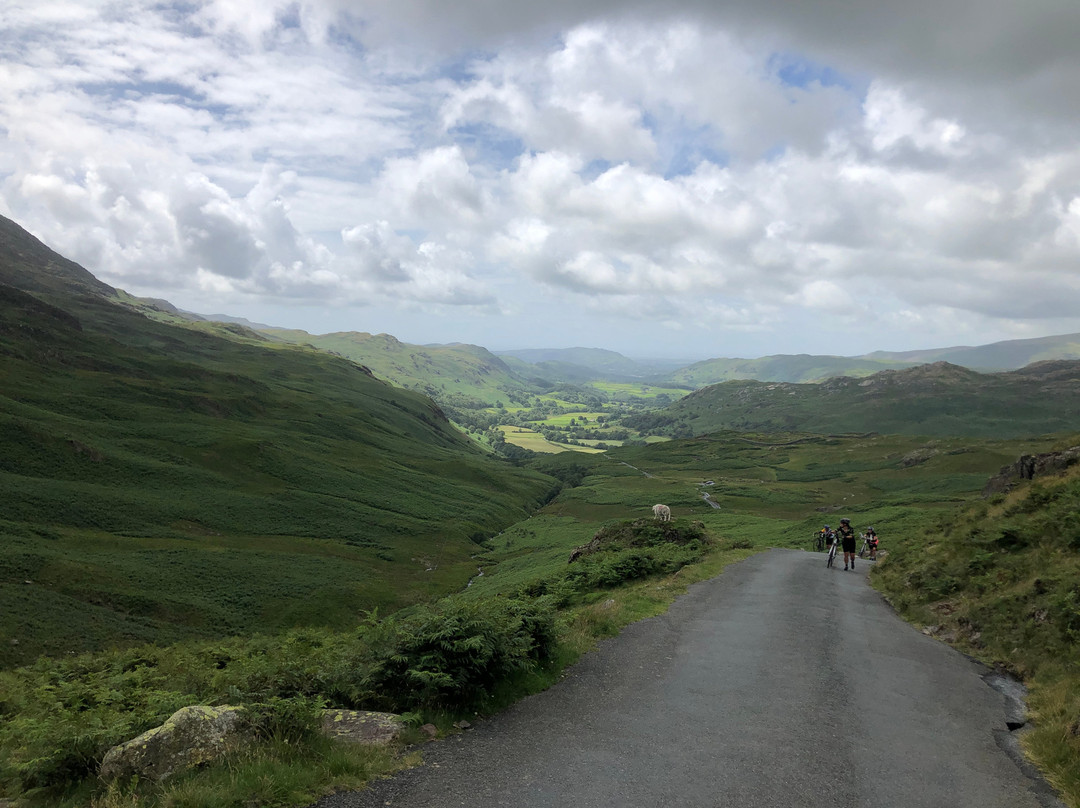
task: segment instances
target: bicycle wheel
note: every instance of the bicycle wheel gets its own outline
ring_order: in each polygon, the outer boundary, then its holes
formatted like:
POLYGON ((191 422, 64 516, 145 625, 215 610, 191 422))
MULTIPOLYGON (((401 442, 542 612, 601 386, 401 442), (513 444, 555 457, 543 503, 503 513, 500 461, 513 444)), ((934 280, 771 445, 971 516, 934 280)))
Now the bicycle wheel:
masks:
POLYGON ((831 568, 836 555, 836 546, 835 544, 830 547, 828 555, 827 564, 827 568, 831 568))

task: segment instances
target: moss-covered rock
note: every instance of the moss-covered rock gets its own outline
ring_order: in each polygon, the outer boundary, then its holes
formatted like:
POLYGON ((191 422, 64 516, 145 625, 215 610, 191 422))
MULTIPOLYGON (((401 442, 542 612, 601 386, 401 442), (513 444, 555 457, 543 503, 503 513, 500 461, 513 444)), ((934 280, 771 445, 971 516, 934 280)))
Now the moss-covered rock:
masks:
POLYGON ((211 762, 236 749, 248 741, 249 737, 242 720, 242 708, 232 707, 188 706, 174 713, 164 724, 113 748, 105 756, 99 773, 105 782, 134 776, 159 782, 177 773, 211 762))
POLYGON ((399 738, 405 726, 401 716, 391 713, 334 709, 324 711, 321 723, 321 732, 332 739, 351 743, 369 745, 383 745, 391 743, 399 738))

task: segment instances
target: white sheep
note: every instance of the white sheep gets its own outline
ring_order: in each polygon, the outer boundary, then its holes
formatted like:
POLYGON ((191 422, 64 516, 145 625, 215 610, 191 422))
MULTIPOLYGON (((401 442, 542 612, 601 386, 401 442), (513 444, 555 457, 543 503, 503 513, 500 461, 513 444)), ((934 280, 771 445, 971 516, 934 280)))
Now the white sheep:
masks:
POLYGON ((657 504, 653 506, 653 511, 654 517, 660 521, 665 522, 670 521, 671 517, 671 511, 668 505, 661 504, 657 504))

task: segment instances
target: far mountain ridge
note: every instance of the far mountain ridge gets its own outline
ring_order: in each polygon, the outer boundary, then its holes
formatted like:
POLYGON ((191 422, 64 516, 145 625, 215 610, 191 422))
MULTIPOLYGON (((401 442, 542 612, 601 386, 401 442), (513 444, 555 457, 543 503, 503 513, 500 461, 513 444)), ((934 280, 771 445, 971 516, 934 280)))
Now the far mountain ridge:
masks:
MULTIPOLYGON (((328 342, 349 342, 353 350, 342 354, 374 368, 381 363, 372 356, 357 353, 359 346, 373 347, 380 344, 379 339, 396 350, 466 352, 490 362, 497 362, 522 385, 538 381, 548 384, 580 384, 592 381, 644 382, 693 390, 729 380, 755 380, 767 382, 813 383, 840 376, 866 377, 883 370, 900 369, 942 361, 980 371, 1015 370, 1037 361, 1060 359, 1080 359, 1080 333, 998 342, 980 346, 964 346, 896 352, 878 351, 862 355, 775 354, 756 358, 713 358, 682 365, 673 360, 633 359, 613 350, 587 347, 491 350, 479 345, 458 342, 417 344, 406 343, 389 334, 373 335, 359 330, 318 335, 299 330, 258 324, 240 317, 183 313, 197 319, 238 324, 258 331, 321 347, 328 342)), ((400 385, 422 389, 415 381, 398 380, 393 372, 383 377, 400 385)))
POLYGON ((887 361, 918 362, 922 363, 942 360, 978 370, 1012 370, 1041 360, 1062 359, 1080 359, 1080 333, 1004 341, 973 347, 969 346, 901 352, 876 352, 865 355, 865 359, 879 359, 887 361))
POLYGON ((568 367, 585 368, 600 374, 630 378, 641 378, 669 373, 679 368, 681 363, 671 360, 643 360, 631 359, 615 351, 599 348, 574 347, 563 349, 522 349, 494 351, 496 355, 503 357, 510 356, 529 364, 544 367, 568 367))
POLYGON ((676 435, 701 435, 723 430, 835 433, 870 432, 888 434, 1014 438, 1074 430, 1080 421, 1080 359, 1038 362, 1017 370, 983 373, 943 361, 902 369, 885 370, 866 377, 838 376, 819 384, 733 380, 701 388, 660 411, 623 420, 629 428, 661 430, 676 435))

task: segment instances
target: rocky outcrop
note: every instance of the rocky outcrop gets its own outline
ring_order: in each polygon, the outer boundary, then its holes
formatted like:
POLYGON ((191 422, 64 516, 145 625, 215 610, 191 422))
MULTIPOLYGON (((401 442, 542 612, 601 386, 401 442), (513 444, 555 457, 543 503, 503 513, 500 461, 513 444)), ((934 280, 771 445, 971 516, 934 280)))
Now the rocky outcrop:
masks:
POLYGON ((597 534, 587 543, 573 549, 567 562, 571 563, 586 555, 591 555, 599 550, 603 543, 602 538, 597 534))
POLYGON ((938 449, 930 447, 922 447, 907 454, 902 458, 899 464, 901 468, 909 468, 926 462, 940 453, 938 449))
MULTIPOLYGON (((243 709, 239 707, 188 706, 174 713, 164 724, 110 750, 104 757, 99 776, 107 781, 135 777, 160 782, 175 774, 215 761, 253 740, 242 719, 243 709)), ((370 745, 385 745, 396 741, 406 728, 401 716, 387 713, 331 709, 324 711, 319 728, 323 735, 343 742, 370 745)))
POLYGON ((398 715, 390 713, 331 709, 324 712, 321 723, 321 730, 323 734, 333 739, 351 743, 370 745, 385 745, 396 741, 401 735, 405 727, 403 719, 398 715))
POLYGON ((1060 473, 1080 461, 1080 445, 1063 451, 1021 456, 1017 461, 1002 468, 999 473, 988 481, 983 491, 983 496, 987 497, 997 493, 1005 493, 1011 490, 1019 481, 1035 479, 1037 477, 1060 473))
POLYGON ((650 547, 665 544, 685 545, 693 541, 709 541, 703 523, 696 520, 688 524, 683 520, 661 522, 653 518, 640 518, 633 520, 608 524, 598 530, 589 542, 573 549, 569 558, 570 563, 601 551, 626 549, 632 547, 650 547))
POLYGON ((159 782, 173 775, 212 761, 241 746, 249 740, 242 721, 242 708, 230 707, 188 706, 174 713, 164 724, 110 750, 105 756, 99 773, 105 782, 134 776, 159 782))

